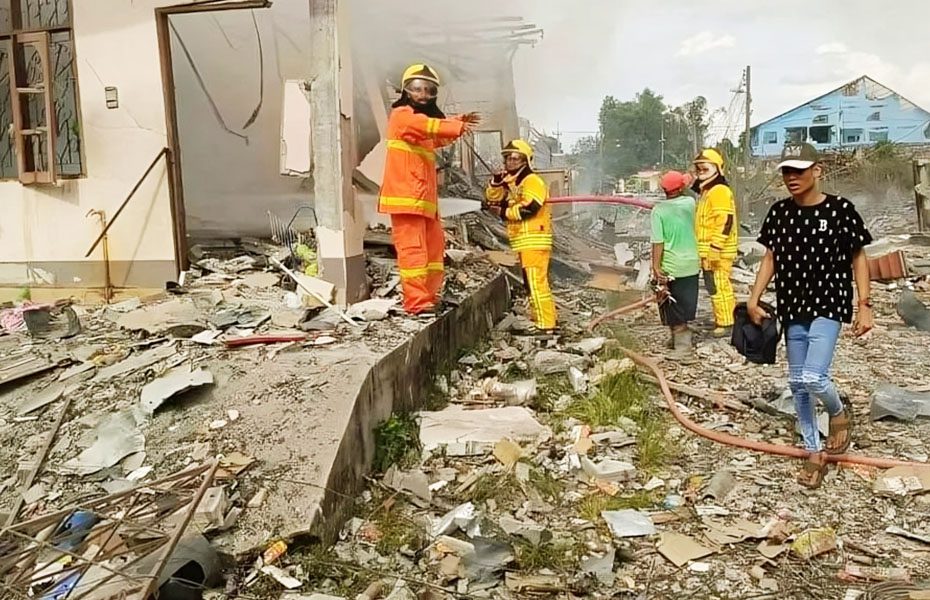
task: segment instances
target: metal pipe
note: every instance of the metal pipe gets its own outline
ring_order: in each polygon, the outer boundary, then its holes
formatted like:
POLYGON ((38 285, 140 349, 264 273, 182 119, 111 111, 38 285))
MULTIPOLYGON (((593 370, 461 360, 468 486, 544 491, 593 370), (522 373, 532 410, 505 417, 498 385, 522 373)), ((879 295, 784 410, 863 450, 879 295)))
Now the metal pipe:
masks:
POLYGON ((91 246, 85 255, 87 259, 107 233, 109 229, 118 218, 123 210, 161 158, 169 152, 167 147, 161 150, 132 189, 129 194, 117 210, 114 216, 91 246))
POLYGON ((113 288, 111 274, 109 252, 108 235, 106 234, 107 226, 105 211, 96 209, 92 209, 86 214, 86 218, 95 214, 99 218, 103 232, 102 242, 105 274, 105 278, 104 295, 105 303, 109 304, 113 297, 113 288))

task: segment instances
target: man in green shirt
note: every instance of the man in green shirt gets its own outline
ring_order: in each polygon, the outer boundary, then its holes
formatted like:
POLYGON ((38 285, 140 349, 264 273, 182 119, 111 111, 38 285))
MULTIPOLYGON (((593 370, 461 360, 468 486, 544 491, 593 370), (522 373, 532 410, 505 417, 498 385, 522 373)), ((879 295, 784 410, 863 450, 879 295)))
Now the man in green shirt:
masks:
POLYGON ((651 217, 652 275, 658 289, 659 312, 663 324, 671 328, 671 356, 675 359, 687 359, 693 356, 691 332, 687 324, 695 318, 699 283, 700 262, 695 233, 695 199, 683 193, 690 184, 690 177, 680 172, 670 171, 662 177, 660 184, 667 197, 653 207, 651 217))

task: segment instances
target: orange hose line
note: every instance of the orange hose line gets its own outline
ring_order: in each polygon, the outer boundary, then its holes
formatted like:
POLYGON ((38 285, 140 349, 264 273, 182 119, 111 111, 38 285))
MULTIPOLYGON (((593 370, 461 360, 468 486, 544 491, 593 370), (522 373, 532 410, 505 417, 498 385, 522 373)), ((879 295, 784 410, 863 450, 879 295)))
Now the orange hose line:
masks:
POLYGON ((588 331, 592 330, 601 324, 609 320, 611 320, 623 314, 646 306, 655 301, 655 296, 649 296, 636 302, 605 313, 598 317, 592 319, 588 325, 588 331))
MULTIPOLYGON (((692 421, 679 410, 675 402, 674 397, 663 372, 653 360, 624 348, 625 354, 635 362, 651 371, 658 381, 670 411, 680 424, 695 434, 718 443, 769 454, 805 459, 811 456, 810 452, 801 448, 751 440, 705 428, 692 421)), ((925 463, 851 454, 825 455, 826 461, 831 462, 863 465, 886 469, 898 466, 929 466, 925 463)))

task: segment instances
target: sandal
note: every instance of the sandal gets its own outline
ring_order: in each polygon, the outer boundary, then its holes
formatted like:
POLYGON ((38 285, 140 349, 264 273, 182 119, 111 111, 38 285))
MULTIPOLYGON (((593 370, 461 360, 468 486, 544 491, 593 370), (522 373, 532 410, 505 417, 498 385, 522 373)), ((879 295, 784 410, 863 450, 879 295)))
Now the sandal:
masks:
POLYGON ((825 446, 825 451, 832 455, 845 453, 849 449, 851 442, 851 429, 852 423, 849 414, 848 409, 844 408, 840 413, 835 416, 829 418, 829 431, 825 446), (838 445, 837 440, 838 438, 844 440, 838 445))
POLYGON ((820 487, 827 471, 827 465, 820 453, 815 453, 810 456, 807 461, 803 464, 801 472, 797 475, 797 482, 801 485, 810 489, 815 489, 820 487))

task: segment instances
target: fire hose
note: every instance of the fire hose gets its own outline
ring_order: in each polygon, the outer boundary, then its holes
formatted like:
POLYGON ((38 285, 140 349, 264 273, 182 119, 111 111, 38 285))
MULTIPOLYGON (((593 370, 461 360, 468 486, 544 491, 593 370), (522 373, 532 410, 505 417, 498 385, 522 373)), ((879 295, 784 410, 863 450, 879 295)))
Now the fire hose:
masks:
POLYGON ((567 204, 586 203, 603 204, 626 205, 649 210, 653 209, 654 203, 645 199, 636 197, 614 196, 586 195, 579 195, 575 196, 567 196, 551 197, 546 202, 550 204, 567 204))
MULTIPOLYGON (((638 365, 652 372, 658 382, 670 412, 684 428, 702 437, 718 443, 763 453, 801 459, 808 459, 814 454, 801 448, 752 440, 706 428, 696 423, 683 414, 677 405, 664 373, 655 361, 623 347, 623 352, 638 365)), ((927 466, 927 463, 852 454, 824 454, 827 462, 838 463, 855 464, 885 469, 900 466, 927 466)), ((608 320, 608 315, 618 315, 647 305, 653 298, 648 298, 610 312, 592 322, 602 322, 608 320)))

